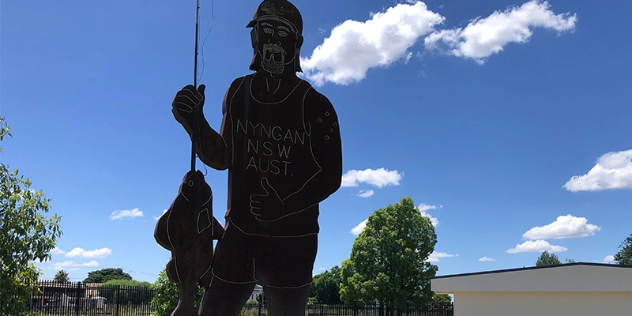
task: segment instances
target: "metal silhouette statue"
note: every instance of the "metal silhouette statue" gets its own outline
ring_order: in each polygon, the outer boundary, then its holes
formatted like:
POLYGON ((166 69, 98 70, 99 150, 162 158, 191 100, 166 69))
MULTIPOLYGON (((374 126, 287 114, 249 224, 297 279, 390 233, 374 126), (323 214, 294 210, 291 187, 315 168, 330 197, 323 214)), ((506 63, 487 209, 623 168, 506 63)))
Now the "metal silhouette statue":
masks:
POLYGON ((222 106, 223 118, 219 133, 210 127, 203 114, 205 86, 186 86, 176 94, 172 107, 173 114, 193 139, 196 153, 206 165, 219 170, 228 169, 228 197, 225 229, 215 251, 209 282, 200 282, 206 288, 199 315, 226 316, 238 315, 257 283, 263 287, 269 316, 303 315, 312 279, 312 272, 317 250, 319 203, 337 190, 341 184, 342 168, 341 142, 336 112, 328 99, 295 74, 300 71, 300 49, 303 43, 301 14, 295 6, 286 0, 265 0, 258 7, 249 24, 254 55, 249 68, 256 73, 235 79, 226 92, 222 106))

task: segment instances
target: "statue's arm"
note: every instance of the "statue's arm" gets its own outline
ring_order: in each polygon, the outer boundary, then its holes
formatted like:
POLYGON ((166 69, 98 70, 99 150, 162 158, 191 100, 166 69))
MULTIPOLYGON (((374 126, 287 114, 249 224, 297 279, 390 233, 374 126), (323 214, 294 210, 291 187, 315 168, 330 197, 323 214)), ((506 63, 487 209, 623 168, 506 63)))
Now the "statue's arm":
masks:
POLYGON ((337 191, 341 184, 342 172, 342 148, 337 114, 329 100, 321 94, 311 89, 306 96, 305 101, 304 120, 305 126, 310 133, 311 149, 313 157, 319 166, 321 170, 298 191, 284 199, 286 215, 303 210, 326 199, 330 195, 337 191))
POLYGON ((224 115, 219 133, 212 129, 206 120, 202 115, 199 119, 200 121, 200 133, 196 149, 198 156, 203 163, 215 169, 222 170, 226 169, 230 167, 231 155, 231 151, 227 141, 225 138, 226 120, 226 113, 224 115))
POLYGON ((230 113, 231 99, 243 81, 243 77, 235 80, 227 90, 224 97, 222 107, 223 116, 220 131, 219 133, 212 129, 204 117, 200 117, 201 134, 200 141, 197 147, 197 151, 198 155, 203 162, 215 169, 222 170, 229 168, 232 163, 232 124, 229 118, 230 113))
POLYGON ((230 120, 228 120, 230 103, 230 99, 241 82, 239 79, 234 81, 227 91, 223 103, 223 116, 221 128, 219 133, 214 130, 205 119, 202 108, 205 100, 204 93, 205 88, 203 84, 196 88, 190 85, 185 87, 177 93, 172 104, 172 112, 177 121, 180 122, 191 138, 194 129, 198 134, 197 140, 195 144, 197 156, 207 165, 215 169, 222 170, 226 169, 231 166, 232 157, 230 120))

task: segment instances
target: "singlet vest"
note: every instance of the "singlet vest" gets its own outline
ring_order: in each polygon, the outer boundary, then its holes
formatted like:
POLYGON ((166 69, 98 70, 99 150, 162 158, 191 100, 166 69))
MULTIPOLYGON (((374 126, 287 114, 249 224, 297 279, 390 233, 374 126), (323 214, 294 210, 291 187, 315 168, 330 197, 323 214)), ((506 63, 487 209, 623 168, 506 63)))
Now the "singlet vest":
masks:
MULTIPOLYGON (((228 109, 232 136, 232 165, 229 171, 229 208, 226 219, 245 233, 270 236, 301 236, 318 232, 318 203, 303 210, 285 210, 289 213, 298 212, 272 221, 257 220, 250 209, 250 195, 255 194, 265 194, 261 181, 264 177, 275 191, 268 194, 277 194, 282 199, 301 191, 306 183, 321 170, 312 153, 309 127, 304 124, 304 97, 311 87, 306 81, 301 81, 287 97, 281 101, 273 103, 264 103, 255 99, 251 92, 251 81, 253 75, 245 77, 231 99, 228 109)), ((266 205, 261 205, 261 211, 266 212, 266 205)))

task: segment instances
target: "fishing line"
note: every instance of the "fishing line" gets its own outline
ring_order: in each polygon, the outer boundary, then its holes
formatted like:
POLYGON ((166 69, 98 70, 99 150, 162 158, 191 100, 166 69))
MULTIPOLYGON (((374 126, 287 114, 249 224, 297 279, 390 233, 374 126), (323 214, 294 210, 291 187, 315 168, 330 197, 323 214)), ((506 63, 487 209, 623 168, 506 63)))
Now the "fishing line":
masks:
POLYGON ((214 26, 214 0, 212 0, 211 3, 211 24, 207 33, 203 41, 200 54, 201 56, 201 69, 199 78, 198 83, 202 78, 204 74, 205 67, 205 63, 204 48, 207 40, 210 35, 212 30, 214 26))

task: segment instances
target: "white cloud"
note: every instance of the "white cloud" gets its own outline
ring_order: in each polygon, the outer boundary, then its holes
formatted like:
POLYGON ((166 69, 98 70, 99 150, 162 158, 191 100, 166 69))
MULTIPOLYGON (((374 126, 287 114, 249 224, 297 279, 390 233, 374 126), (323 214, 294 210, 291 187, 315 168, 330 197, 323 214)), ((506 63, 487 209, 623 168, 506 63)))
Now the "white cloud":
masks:
POLYGON ((437 49, 447 49, 447 53, 455 56, 474 59, 478 64, 483 64, 488 57, 503 50, 504 46, 511 42, 520 43, 527 42, 532 35, 532 29, 537 27, 555 30, 559 33, 574 30, 577 19, 576 14, 556 14, 551 10, 548 1, 532 0, 519 7, 509 8, 503 12, 497 11, 485 18, 475 18, 464 28, 449 29, 434 32, 425 38, 425 47, 430 50, 437 49))
POLYGON ((341 187, 353 187, 358 186, 359 183, 366 183, 380 188, 389 185, 399 185, 399 182, 403 176, 396 170, 390 171, 383 168, 375 170, 371 169, 359 170, 351 170, 345 173, 342 177, 341 187))
POLYGON ((129 217, 130 218, 139 217, 143 217, 144 215, 142 211, 141 211, 137 208, 136 208, 132 210, 127 210, 115 211, 110 215, 110 219, 112 220, 116 220, 129 217))
POLYGON ((107 248, 105 248, 98 249, 91 251, 87 251, 81 248, 77 247, 65 254, 66 257, 70 257, 95 258, 104 258, 110 255, 111 255, 111 249, 107 248))
POLYGON ((85 263, 78 263, 71 261, 66 261, 64 262, 56 263, 52 264, 53 268, 56 270, 66 269, 71 270, 76 270, 77 268, 94 267, 98 267, 99 265, 97 261, 92 261, 85 263))
POLYGON ((575 217, 569 214, 569 215, 557 217, 556 221, 550 224, 540 227, 533 227, 523 234, 523 238, 531 240, 544 239, 561 239, 568 238, 585 237, 593 235, 597 231, 602 230, 599 226, 587 223, 587 219, 583 217, 575 217))
POLYGON ((562 252, 568 250, 567 248, 561 246, 553 245, 549 244, 546 240, 538 240, 532 241, 530 240, 518 245, 514 248, 507 250, 508 253, 534 252, 540 252, 547 251, 550 253, 558 252, 562 252))
MULTIPOLYGON (((419 205, 418 208, 421 212, 424 212, 428 210, 437 209, 437 206, 433 205, 427 205, 423 203, 419 205)), ((441 205, 440 208, 442 207, 441 205)))
MULTIPOLYGON (((434 209, 437 209, 437 206, 433 205, 427 205, 422 203, 422 204, 417 207, 419 210, 422 216, 429 218, 433 226, 436 227, 439 223, 438 218, 434 217, 428 213, 426 211, 434 209)), ((438 207, 440 208, 444 207, 442 205, 438 207)))
POLYGON ((598 191, 608 189, 632 189, 632 148, 631 150, 616 152, 610 152, 603 155, 599 158, 596 164, 587 174, 580 176, 574 176, 563 186, 566 190, 574 192, 581 191, 598 191))
POLYGON ((433 31, 435 25, 442 23, 445 18, 438 14, 428 10, 426 5, 420 1, 413 2, 409 0, 409 4, 401 3, 389 8, 384 12, 373 13, 370 20, 363 22, 348 20, 333 28, 329 37, 320 45, 316 47, 309 58, 301 58, 301 66, 305 72, 306 77, 319 86, 327 82, 344 85, 364 79, 368 69, 376 67, 387 67, 400 59, 405 60, 411 56, 408 50, 420 37, 433 31))
POLYGON ((352 229, 351 229, 350 233, 357 236, 358 235, 363 231, 366 226, 368 219, 360 223, 352 229))
POLYGON ((374 195, 374 191, 372 190, 361 190, 358 196, 361 197, 365 198, 370 197, 374 195))
POLYGON ((604 263, 609 263, 614 261, 615 259, 613 255, 610 255, 606 256, 603 260, 604 263))
POLYGON ((496 259, 486 257, 485 255, 484 257, 477 259, 482 262, 487 262, 496 261, 496 259))
POLYGON ((51 254, 53 254, 57 255, 62 254, 62 255, 66 253, 61 249, 57 247, 55 247, 51 250, 51 254))
POLYGON ((430 262, 439 262, 440 260, 440 258, 446 258, 458 256, 459 255, 456 255, 440 252, 433 251, 429 256, 429 258, 425 261, 430 262))

